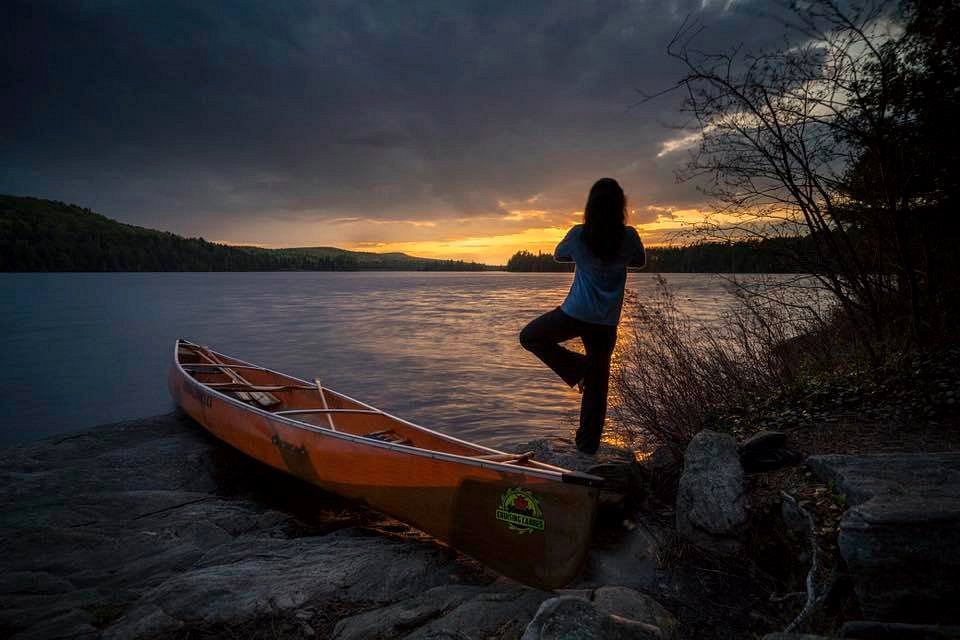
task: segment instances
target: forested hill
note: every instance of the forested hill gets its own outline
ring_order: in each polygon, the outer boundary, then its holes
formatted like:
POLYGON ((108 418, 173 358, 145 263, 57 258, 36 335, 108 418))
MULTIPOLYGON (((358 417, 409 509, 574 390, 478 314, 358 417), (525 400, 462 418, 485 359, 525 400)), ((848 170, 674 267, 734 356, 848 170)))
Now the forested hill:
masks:
MULTIPOLYGON (((709 273, 780 273, 796 271, 795 263, 786 257, 797 250, 796 244, 802 239, 770 239, 761 241, 728 243, 710 242, 681 247, 656 247, 647 249, 647 266, 645 270, 650 272, 709 273)), ((510 258, 506 266, 508 271, 527 272, 561 272, 574 270, 573 264, 555 262, 551 254, 534 254, 528 251, 519 251, 510 258)))
POLYGON ((351 251, 329 247, 279 249, 233 246, 209 242, 201 238, 186 238, 170 233, 120 223, 81 207, 43 199, 0 195, 0 271, 211 271, 364 270, 469 271, 491 269, 484 264, 412 257, 402 253, 372 253, 351 251))

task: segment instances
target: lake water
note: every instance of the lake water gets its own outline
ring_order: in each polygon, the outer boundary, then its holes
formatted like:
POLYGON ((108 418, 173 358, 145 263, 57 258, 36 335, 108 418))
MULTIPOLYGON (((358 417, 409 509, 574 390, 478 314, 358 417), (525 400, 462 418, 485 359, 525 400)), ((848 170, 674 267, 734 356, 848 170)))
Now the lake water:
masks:
MULTIPOLYGON (((20 443, 110 422, 168 412, 174 408, 165 384, 175 338, 183 337, 244 360, 309 379, 320 377, 325 385, 416 423, 492 446, 507 446, 546 436, 572 436, 580 398, 518 344, 517 335, 526 322, 561 303, 573 274, 367 272, 363 273, 285 272, 281 273, 0 274, 0 328, 5 341, 0 370, 0 445, 20 443)), ((708 275, 670 274, 665 276, 684 311, 706 323, 719 315, 733 299, 722 280, 708 275)), ((631 273, 627 285, 641 297, 653 291, 655 275, 631 273)))

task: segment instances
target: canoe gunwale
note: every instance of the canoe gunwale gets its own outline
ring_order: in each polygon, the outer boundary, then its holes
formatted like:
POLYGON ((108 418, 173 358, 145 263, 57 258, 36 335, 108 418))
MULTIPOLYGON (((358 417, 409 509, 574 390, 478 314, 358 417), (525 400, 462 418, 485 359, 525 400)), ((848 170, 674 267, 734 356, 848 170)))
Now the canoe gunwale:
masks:
POLYGON ((275 415, 284 416, 298 414, 355 414, 378 415, 386 415, 382 411, 370 409, 360 409, 317 408, 313 409, 283 410, 272 413, 275 415))
MULTIPOLYGON (((549 465, 552 469, 519 466, 462 455, 382 441, 331 429, 298 420, 280 412, 276 413, 244 402, 205 384, 189 374, 180 361, 178 351, 181 343, 193 346, 200 346, 178 337, 174 347, 174 363, 182 378, 214 395, 219 399, 239 408, 282 423, 288 426, 301 429, 367 446, 376 447, 414 455, 521 475, 529 475, 556 481, 592 487, 601 487, 604 481, 601 477, 549 465)), ((482 449, 488 454, 504 454, 504 452, 479 444, 463 440, 408 421, 383 411, 373 406, 337 391, 338 395, 367 409, 429 434, 464 446, 482 449)), ((237 358, 211 349, 211 353, 237 361, 246 367, 255 367, 263 371, 302 382, 309 386, 307 381, 269 368, 255 365, 237 358)))

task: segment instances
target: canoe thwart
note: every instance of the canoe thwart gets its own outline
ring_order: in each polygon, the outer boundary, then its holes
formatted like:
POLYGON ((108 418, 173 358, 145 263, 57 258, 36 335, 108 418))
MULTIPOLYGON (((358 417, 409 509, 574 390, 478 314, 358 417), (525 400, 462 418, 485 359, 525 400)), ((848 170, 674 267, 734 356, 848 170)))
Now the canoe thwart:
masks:
POLYGON ((273 395, 268 393, 256 392, 251 393, 256 393, 260 396, 252 400, 265 409, 269 409, 270 407, 274 407, 280 404, 280 399, 273 395))
POLYGON ((493 462, 510 463, 523 463, 532 459, 536 453, 532 451, 521 453, 490 454, 473 456, 474 458, 493 462))

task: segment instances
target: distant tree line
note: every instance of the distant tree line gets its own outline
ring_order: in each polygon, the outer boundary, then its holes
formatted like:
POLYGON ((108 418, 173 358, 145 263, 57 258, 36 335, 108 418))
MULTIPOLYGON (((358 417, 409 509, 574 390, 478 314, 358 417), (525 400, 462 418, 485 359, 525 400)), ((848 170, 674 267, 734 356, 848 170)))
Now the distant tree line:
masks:
POLYGON ((535 254, 529 251, 520 250, 508 259, 506 266, 506 270, 512 272, 569 272, 574 270, 574 265, 570 263, 561 263, 554 260, 553 254, 539 252, 535 254))
POLYGON ((81 207, 42 199, 7 196, 0 196, 0 271, 273 271, 296 270, 328 271, 387 270, 450 271, 477 271, 491 268, 483 264, 451 260, 438 260, 412 257, 401 253, 383 254, 356 252, 332 248, 270 249, 231 246, 120 223, 81 207))
MULTIPOLYGON (((705 242, 684 246, 647 248, 647 264, 646 271, 672 273, 782 273, 798 272, 797 265, 790 257, 810 242, 802 238, 779 238, 759 241, 722 242, 705 242)), ((539 252, 535 254, 522 249, 507 261, 506 270, 518 272, 568 272, 574 269, 573 264, 556 262, 552 254, 539 252)))

